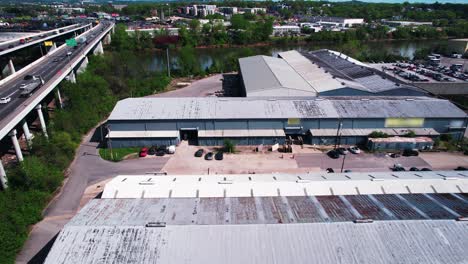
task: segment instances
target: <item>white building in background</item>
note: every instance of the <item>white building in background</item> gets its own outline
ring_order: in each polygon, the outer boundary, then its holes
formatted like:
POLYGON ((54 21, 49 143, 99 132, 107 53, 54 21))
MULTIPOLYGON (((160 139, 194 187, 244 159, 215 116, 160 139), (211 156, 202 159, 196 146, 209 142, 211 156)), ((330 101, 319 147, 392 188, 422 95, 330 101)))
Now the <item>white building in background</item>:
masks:
POLYGON ((244 13, 247 13, 256 14, 260 12, 266 13, 266 8, 244 8, 242 9, 244 13))
POLYGON ((330 27, 348 28, 356 26, 365 24, 364 19, 362 18, 351 18, 331 17, 327 17, 315 16, 317 17, 312 17, 309 21, 309 22, 320 25, 326 27, 330 27))
POLYGON ((236 7, 219 7, 218 10, 219 12, 224 14, 226 15, 230 15, 237 14, 238 12, 238 8, 236 7))
POLYGON ((182 13, 184 13, 184 14, 196 17, 206 17, 204 16, 215 14, 216 10, 216 5, 193 5, 189 6, 182 8, 182 13))
POLYGON ((272 35, 275 36, 280 36, 292 34, 300 34, 301 29, 299 26, 293 25, 284 25, 282 26, 273 26, 273 30, 272 35))

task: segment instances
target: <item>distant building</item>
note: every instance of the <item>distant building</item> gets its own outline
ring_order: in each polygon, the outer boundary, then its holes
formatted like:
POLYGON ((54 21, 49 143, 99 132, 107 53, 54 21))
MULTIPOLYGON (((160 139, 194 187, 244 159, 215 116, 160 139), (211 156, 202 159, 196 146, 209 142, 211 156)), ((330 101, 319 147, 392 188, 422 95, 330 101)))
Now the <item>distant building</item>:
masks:
POLYGON ((348 28, 356 26, 365 24, 364 19, 362 18, 350 18, 332 17, 328 17, 316 16, 308 19, 308 22, 320 25, 326 27, 335 27, 348 28))
POLYGON ((256 14, 260 12, 265 13, 266 13, 266 8, 244 8, 241 10, 245 13, 256 14))
POLYGON ((216 5, 190 5, 192 6, 187 6, 181 9, 181 10, 183 14, 195 17, 204 17, 208 15, 212 15, 215 14, 216 10, 216 5))
POLYGON ((57 12, 69 14, 77 13, 81 14, 85 12, 85 8, 71 7, 62 7, 57 9, 57 12))
POLYGON ((275 36, 282 36, 294 34, 300 34, 301 30, 302 29, 298 26, 292 25, 284 25, 280 26, 273 26, 273 30, 272 35, 275 36))
POLYGON ((432 22, 426 22, 408 21, 395 21, 383 20, 382 23, 389 26, 394 27, 414 27, 426 25, 427 26, 431 26, 433 25, 432 22))
POLYGON ((218 10, 219 12, 224 14, 226 15, 230 15, 237 14, 238 12, 238 8, 236 7, 219 7, 218 10))

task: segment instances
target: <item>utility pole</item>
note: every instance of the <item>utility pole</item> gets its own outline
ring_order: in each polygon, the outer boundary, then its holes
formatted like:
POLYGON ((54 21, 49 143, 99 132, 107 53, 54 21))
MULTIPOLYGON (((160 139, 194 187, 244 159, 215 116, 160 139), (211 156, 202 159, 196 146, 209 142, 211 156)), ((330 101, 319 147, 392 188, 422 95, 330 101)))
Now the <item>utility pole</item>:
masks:
POLYGON ((168 76, 169 78, 171 77, 170 72, 170 62, 169 53, 169 49, 170 48, 166 47, 166 51, 167 67, 168 76))
POLYGON ((345 159, 347 155, 343 155, 342 165, 341 168, 341 172, 340 170, 341 174, 343 171, 345 160, 345 159))
POLYGON ((110 129, 109 125, 106 125, 106 126, 108 133, 108 146, 110 150, 111 159, 114 160, 112 148, 110 133, 110 129))
POLYGON ((335 140, 335 145, 334 149, 336 149, 338 144, 338 140, 340 131, 342 127, 342 122, 340 118, 338 128, 337 127, 337 132, 335 140))

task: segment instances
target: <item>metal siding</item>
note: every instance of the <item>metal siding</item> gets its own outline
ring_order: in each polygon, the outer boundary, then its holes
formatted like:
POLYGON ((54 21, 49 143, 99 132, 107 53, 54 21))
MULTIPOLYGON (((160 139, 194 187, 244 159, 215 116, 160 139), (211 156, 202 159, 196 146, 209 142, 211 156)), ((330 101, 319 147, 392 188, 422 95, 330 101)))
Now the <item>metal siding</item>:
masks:
POLYGON ((173 121, 163 121, 153 120, 151 121, 147 121, 146 124, 146 129, 149 130, 177 130, 177 122, 173 121))
POLYGON ((116 122, 115 121, 113 122, 109 122, 109 126, 110 130, 132 131, 142 131, 146 130, 145 122, 144 121, 140 121, 134 122, 128 121, 124 122, 120 121, 116 122))
POLYGON ((337 129, 339 124, 338 119, 320 119, 319 122, 319 128, 332 128, 337 129))
POLYGON ((175 138, 161 138, 159 139, 114 139, 110 142, 112 142, 112 147, 114 148, 135 147, 145 147, 157 145, 167 145, 165 146, 173 145, 177 145, 179 139, 175 138))
POLYGON ((248 124, 249 129, 283 129, 283 121, 278 120, 250 120, 249 119, 248 124))
POLYGON ((216 120, 214 125, 216 130, 221 129, 246 129, 248 128, 248 124, 247 120, 243 121, 230 121, 228 120, 224 121, 216 120))
POLYGON ((177 124, 177 129, 186 129, 197 128, 200 130, 204 130, 205 128, 205 121, 201 120, 202 121, 178 121, 177 124))
POLYGON ((385 128, 385 119, 352 119, 353 121, 353 128, 385 128))

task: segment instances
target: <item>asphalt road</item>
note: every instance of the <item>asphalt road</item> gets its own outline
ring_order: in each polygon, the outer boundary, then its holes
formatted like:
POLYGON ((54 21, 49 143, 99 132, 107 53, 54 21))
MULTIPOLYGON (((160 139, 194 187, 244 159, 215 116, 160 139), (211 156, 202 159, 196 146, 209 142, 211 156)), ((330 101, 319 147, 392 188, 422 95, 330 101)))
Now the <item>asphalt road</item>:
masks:
MULTIPOLYGON (((26 98, 20 96, 19 90, 20 84, 24 83, 24 77, 27 75, 38 75, 42 77, 45 83, 49 81, 64 68, 69 66, 66 65, 77 56, 85 49, 86 45, 80 45, 75 49, 71 47, 66 47, 54 53, 50 56, 46 56, 43 62, 35 66, 4 84, 0 86, 0 98, 10 96, 11 98, 11 102, 4 104, 0 104, 0 124, 2 124, 4 119, 11 115, 15 114, 16 110, 21 110, 21 105, 28 104, 28 102, 33 100, 35 96, 39 95, 41 91, 45 90, 46 85, 39 88, 33 93, 32 97, 26 98), (68 57, 66 55, 68 51, 72 51, 72 55, 68 57)), ((109 24, 102 23, 88 31, 85 35, 89 41, 90 41, 97 37, 103 28, 109 24)))
MULTIPOLYGON (((0 50, 4 56, 7 53, 9 53, 8 49, 11 49, 20 46, 26 46, 24 47, 30 46, 30 42, 39 40, 44 39, 46 39, 51 36, 58 35, 53 32, 45 33, 42 34, 34 32, 31 32, 30 34, 19 37, 17 41, 13 43, 9 41, 12 41, 7 39, 6 43, 0 43, 0 50), (34 35, 29 42, 21 44, 18 40, 24 38, 29 36, 27 35, 34 35)), ((68 31, 83 26, 82 24, 78 24, 73 27, 68 28, 63 32, 68 31)), ((55 30, 60 30, 63 28, 58 28, 55 30)))

